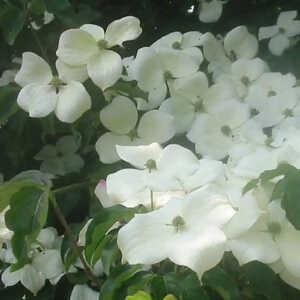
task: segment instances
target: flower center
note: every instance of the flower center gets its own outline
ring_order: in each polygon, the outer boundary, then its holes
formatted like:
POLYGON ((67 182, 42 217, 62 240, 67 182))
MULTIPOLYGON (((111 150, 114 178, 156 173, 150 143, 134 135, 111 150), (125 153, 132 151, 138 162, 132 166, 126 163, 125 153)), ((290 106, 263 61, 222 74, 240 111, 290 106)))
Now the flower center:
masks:
POLYGON ((279 33, 282 34, 283 34, 287 31, 282 27, 279 28, 279 33))
POLYGON ((198 100, 200 101, 197 101, 194 105, 195 112, 203 112, 205 111, 203 103, 203 100, 198 100))
POLYGON ((176 216, 172 221, 172 224, 170 225, 174 226, 175 230, 176 233, 181 232, 183 231, 185 227, 185 223, 184 219, 180 216, 176 216))
POLYGON ((64 82, 57 76, 53 76, 52 81, 51 79, 50 85, 55 86, 53 87, 58 88, 63 85, 64 85, 64 82))
POLYGON ((99 40, 97 43, 98 47, 100 50, 105 49, 109 48, 108 47, 108 44, 106 40, 102 39, 103 40, 99 40))
POLYGON ((243 76, 241 79, 241 81, 244 85, 248 86, 250 83, 250 81, 248 77, 247 76, 243 76))
POLYGON ((278 94, 274 91, 272 90, 268 92, 268 97, 276 96, 278 94))
POLYGON ((173 74, 169 71, 165 71, 164 74, 164 78, 166 81, 175 78, 171 75, 173 74))
POLYGON ((181 49, 181 43, 177 41, 173 43, 172 46, 173 49, 181 49))
POLYGON ((129 137, 131 141, 132 141, 138 137, 137 131, 135 128, 131 130, 128 134, 129 137))
POLYGON ((229 137, 232 133, 232 131, 230 127, 226 125, 221 127, 221 131, 223 134, 224 135, 229 137))
POLYGON ((151 159, 150 159, 146 162, 145 166, 149 171, 150 173, 152 170, 156 170, 157 169, 156 162, 155 160, 151 159))
POLYGON ((288 117, 293 117, 294 115, 293 116, 293 111, 290 109, 285 109, 282 114, 285 115, 283 116, 287 118, 288 117))
POLYGON ((271 222, 267 225, 268 227, 268 231, 274 236, 278 235, 278 233, 279 235, 281 231, 281 227, 280 223, 276 222, 271 222))

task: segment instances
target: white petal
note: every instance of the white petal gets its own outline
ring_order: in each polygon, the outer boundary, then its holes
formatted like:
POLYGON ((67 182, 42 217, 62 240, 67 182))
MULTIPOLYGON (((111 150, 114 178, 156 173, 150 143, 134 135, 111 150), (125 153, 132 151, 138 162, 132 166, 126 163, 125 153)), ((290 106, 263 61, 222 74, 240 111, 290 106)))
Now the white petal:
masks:
POLYGON ((254 260, 257 260, 263 263, 270 263, 274 262, 280 258, 280 255, 277 247, 270 234, 262 232, 250 232, 237 239, 229 241, 229 247, 232 252, 239 262, 241 266, 242 265, 254 260))
POLYGON ((87 80, 88 79, 88 75, 86 66, 71 66, 64 63, 61 59, 57 59, 56 62, 56 68, 58 72, 59 76, 60 79, 65 82, 68 83, 71 81, 76 81, 83 82, 87 80))
POLYGON ((183 133, 187 131, 190 127, 194 119, 196 113, 195 112, 195 108, 193 104, 189 102, 190 99, 175 96, 164 101, 160 107, 159 110, 170 115, 174 117, 174 128, 177 134, 178 133, 183 133))
POLYGON ((300 241, 300 232, 296 230, 291 228, 292 229, 283 229, 283 232, 279 234, 276 238, 281 256, 282 261, 284 265, 287 269, 293 276, 300 277, 300 263, 298 257, 299 257, 300 241))
POLYGON ((171 48, 173 47, 174 43, 180 43, 181 45, 182 35, 180 32, 172 32, 162 37, 155 42, 151 45, 151 48, 158 49, 162 47, 171 48))
POLYGON ((71 135, 67 135, 69 136, 64 136, 59 139, 56 144, 56 150, 62 154, 69 154, 74 153, 79 149, 80 143, 71 135))
POLYGON ((123 66, 122 61, 120 55, 113 51, 107 50, 103 50, 98 54, 89 59, 87 67, 88 73, 93 82, 99 87, 103 90, 115 84, 121 76, 123 66))
POLYGON ((99 156, 100 161, 103 163, 113 163, 119 161, 120 159, 116 151, 116 145, 128 145, 132 144, 131 140, 128 136, 122 135, 118 135, 108 132, 110 133, 106 133, 99 138, 96 143, 95 147, 97 152, 99 156))
POLYGON ((116 146, 117 152, 120 158, 125 161, 129 163, 137 168, 144 169, 147 162, 147 161, 151 160, 155 160, 155 161, 160 157, 162 150, 161 146, 160 145, 156 143, 152 143, 152 144, 144 146, 122 146, 118 145, 116 146))
POLYGON ((205 1, 201 1, 201 6, 199 15, 199 19, 201 22, 208 23, 216 22, 221 16, 222 15, 223 5, 222 1, 217 0, 213 0, 208 2, 204 0, 205 1))
POLYGON ((92 35, 84 30, 80 29, 70 29, 62 33, 59 40, 58 49, 56 53, 61 60, 67 64, 74 66, 78 66, 82 65, 87 64, 89 59, 93 56, 99 52, 98 46, 96 41, 92 35))
POLYGON ((279 275, 281 279, 291 286, 299 290, 300 290, 300 278, 293 275, 289 272, 286 270, 285 270, 281 272, 280 271, 279 275))
POLYGON ((51 113, 55 108, 57 101, 57 95, 55 90, 56 89, 49 85, 30 84, 24 87, 20 92, 17 98, 17 102, 19 106, 23 109, 28 112, 30 117, 38 117, 36 118, 44 117, 51 113))
POLYGON ((131 16, 127 16, 117 20, 116 20, 109 24, 105 33, 105 39, 108 43, 108 47, 112 47, 116 45, 122 46, 123 42, 136 39, 142 32, 142 30, 140 26, 140 22, 138 18, 131 16))
POLYGON ((176 234, 173 226, 171 226, 173 218, 179 215, 182 199, 173 199, 167 203, 164 207, 155 211, 145 214, 136 214, 134 218, 127 224, 120 229, 117 242, 123 256, 123 259, 131 264, 143 263, 144 264, 152 264, 157 263, 168 257, 169 250, 173 245, 172 241, 175 234, 176 234))
POLYGON ((23 271, 23 269, 20 269, 16 271, 12 272, 10 271, 10 267, 8 267, 1 275, 1 279, 5 287, 12 286, 18 283, 21 279, 23 271))
POLYGON ((246 27, 247 26, 239 26, 228 32, 224 40, 224 47, 228 55, 230 55, 231 51, 238 57, 236 58, 253 58, 256 54, 258 50, 258 42, 255 36, 249 33, 246 27))
POLYGON ((121 170, 109 175, 106 182, 107 184, 107 193, 111 201, 116 204, 121 204, 127 207, 134 207, 140 204, 142 204, 150 207, 151 198, 150 197, 150 191, 147 187, 147 175, 149 174, 148 170, 123 169, 121 170))
POLYGON ((32 265, 33 267, 40 272, 42 272, 46 279, 49 279, 58 276, 64 272, 64 267, 59 250, 51 249, 49 249, 39 253, 33 258, 32 265))
POLYGON ((82 116, 82 114, 91 108, 91 99, 84 86, 80 82, 72 81, 69 84, 60 88, 58 95, 58 100, 57 105, 55 111, 56 116, 60 121, 68 123, 72 123, 82 116))
POLYGON ((97 42, 104 39, 104 32, 103 28, 97 25, 91 24, 84 24, 79 28, 87 32, 91 35, 92 35, 95 40, 97 42))
POLYGON ((271 26, 263 27, 259 28, 259 30, 258 34, 259 40, 266 39, 270 38, 274 36, 278 33, 279 29, 277 25, 273 25, 275 26, 271 26))
POLYGON ((32 83, 44 85, 49 83, 52 79, 52 74, 51 69, 47 62, 43 59, 37 55, 31 52, 24 52, 22 58, 22 63, 21 68, 16 75, 15 80, 19 85, 23 87, 27 85, 32 83))
POLYGON ((95 194, 104 208, 109 207, 110 207, 116 204, 112 201, 111 200, 107 193, 106 185, 106 181, 104 180, 100 180, 97 185, 94 192, 95 192, 95 194))
POLYGON ((173 125, 174 120, 172 116, 157 110, 153 110, 148 112, 144 114, 140 120, 137 131, 138 132, 138 136, 147 140, 151 143, 152 142, 163 143, 167 141, 173 137, 175 133, 174 124, 173 125))
POLYGON ((75 285, 72 291, 71 295, 70 300, 98 300, 99 298, 99 292, 97 292, 93 290, 86 285, 75 285))
POLYGON ((281 12, 279 16, 278 15, 277 24, 280 26, 284 26, 291 22, 292 20, 296 18, 297 14, 297 10, 292 10, 294 11, 287 11, 281 12))
POLYGON ((179 265, 183 265, 188 267, 197 273, 200 280, 201 280, 202 275, 205 271, 209 270, 218 264, 221 260, 223 256, 225 249, 226 236, 224 234, 221 230, 215 227, 206 227, 205 229, 199 230, 192 230, 189 234, 185 233, 181 234, 178 238, 177 242, 171 250, 169 254, 169 258, 175 263, 179 265))
POLYGON ((164 73, 163 67, 155 50, 149 47, 143 47, 138 50, 136 57, 132 65, 132 70, 135 78, 138 82, 139 87, 143 90, 148 91, 159 89, 165 84, 164 73))
POLYGON ((135 127, 138 117, 137 109, 134 104, 129 98, 122 96, 118 96, 113 99, 113 101, 101 110, 100 115, 100 119, 104 126, 108 129, 115 133, 120 134, 127 134, 135 127))
POLYGON ((158 52, 159 59, 163 67, 164 71, 170 71, 171 75, 177 78, 189 75, 197 72, 202 59, 199 60, 199 55, 202 56, 200 49, 195 48, 190 48, 186 50, 182 51, 175 50, 173 49, 161 48, 158 52), (193 49, 197 49, 197 58, 193 49))
POLYGON ((201 39, 202 35, 200 32, 196 31, 189 31, 191 32, 184 33, 182 36, 182 47, 183 49, 193 47, 202 45, 201 44, 201 39))
POLYGON ((34 268, 30 265, 25 265, 27 266, 24 266, 22 275, 21 282, 25 288, 26 287, 29 290, 35 295, 37 294, 39 290, 43 287, 45 283, 45 279, 44 275, 40 272, 39 272, 34 268))
POLYGON ((271 39, 268 44, 270 52, 274 55, 279 56, 290 46, 290 42, 288 38, 284 35, 283 34, 279 34, 271 39))

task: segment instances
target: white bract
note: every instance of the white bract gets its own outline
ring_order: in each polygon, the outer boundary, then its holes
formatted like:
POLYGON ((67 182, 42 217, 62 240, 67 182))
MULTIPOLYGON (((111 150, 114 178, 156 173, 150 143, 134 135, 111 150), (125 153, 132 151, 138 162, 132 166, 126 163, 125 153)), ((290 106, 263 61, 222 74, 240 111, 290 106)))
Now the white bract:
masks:
POLYGON ((221 228, 234 216, 235 211, 228 202, 226 198, 220 195, 210 193, 204 188, 187 195, 185 199, 175 198, 171 199, 164 207, 152 212, 145 214, 136 214, 132 220, 119 231, 118 238, 118 246, 120 247, 124 260, 132 264, 142 263, 145 264, 154 264, 168 258, 176 264, 186 266, 195 271, 200 279, 203 273, 218 264, 222 257, 225 250, 226 237, 221 228))
MULTIPOLYGON (((47 116, 54 111, 58 119, 63 122, 72 123, 76 121, 85 112, 91 108, 91 99, 84 86, 79 81, 75 81, 72 77, 63 76, 64 80, 60 77, 60 70, 64 70, 64 67, 58 68, 59 77, 53 76, 50 67, 44 59, 31 52, 25 52, 23 55, 21 70, 16 74, 15 80, 22 88, 18 96, 17 101, 20 107, 24 110, 28 112, 30 117, 39 118, 47 116)), ((79 70, 79 72, 84 72, 84 70, 79 70)), ((81 79, 87 79, 83 76, 81 79)))
POLYGON ((103 90, 113 85, 121 76, 123 67, 120 55, 113 51, 108 49, 118 45, 119 46, 123 46, 124 41, 134 40, 141 34, 142 30, 140 26, 140 21, 135 17, 129 16, 118 20, 114 21, 108 25, 106 33, 101 26, 90 24, 86 24, 77 29, 70 29, 62 33, 60 38, 57 52, 57 56, 64 62, 72 66, 79 66, 86 65, 89 77, 93 80, 94 83, 103 90))
POLYGON ((60 138, 57 142, 55 146, 51 145, 44 146, 40 152, 36 154, 34 158, 37 160, 42 160, 41 168, 40 166, 41 171, 49 173, 56 175, 64 175, 68 173, 74 172, 78 172, 84 166, 84 162, 80 155, 76 154, 80 145, 76 139, 72 136, 65 136, 60 138))
POLYGON ((219 0, 198 0, 200 1, 199 20, 202 22, 206 23, 210 23, 217 22, 220 17, 221 17, 223 9, 223 6, 226 2, 219 0))
POLYGON ((262 27, 259 30, 259 40, 271 38, 268 45, 270 52, 274 55, 280 56, 284 51, 290 47, 291 43, 291 38, 295 36, 300 34, 300 20, 294 20, 297 15, 297 10, 292 10, 294 11, 289 11, 281 12, 277 20, 277 24, 272 26, 262 27))

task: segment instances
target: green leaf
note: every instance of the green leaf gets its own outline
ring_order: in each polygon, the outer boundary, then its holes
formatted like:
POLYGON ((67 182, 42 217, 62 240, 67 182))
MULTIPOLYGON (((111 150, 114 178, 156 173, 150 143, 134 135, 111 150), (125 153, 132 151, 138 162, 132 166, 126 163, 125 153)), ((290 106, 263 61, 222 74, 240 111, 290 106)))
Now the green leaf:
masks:
POLYGON ((56 13, 61 12, 71 7, 71 6, 68 0, 45 0, 45 4, 49 12, 56 13))
POLYGON ((21 189, 25 187, 33 187, 40 188, 42 187, 38 184, 31 182, 25 182, 19 181, 21 182, 7 182, 3 184, 0 185, 0 212, 2 211, 9 205, 11 197, 21 189))
POLYGON ((290 176, 287 181, 286 186, 286 188, 283 199, 281 203, 283 209, 285 210, 287 219, 294 225, 297 230, 300 230, 300 177, 300 173, 299 170, 297 176, 290 176))
POLYGON ((40 15, 44 14, 44 13, 46 9, 45 1, 43 0, 32 0, 31 3, 30 10, 34 13, 38 15, 40 15))
POLYGON ((100 293, 101 297, 102 300, 114 300, 121 299, 117 297, 118 293, 118 292, 126 282, 128 280, 131 278, 141 269, 142 265, 122 265, 118 267, 114 269, 114 270, 102 286, 100 293))
POLYGON ((48 211, 48 191, 44 191, 41 189, 33 186, 29 186, 21 189, 12 196, 10 200, 10 208, 5 215, 5 223, 10 230, 14 231, 14 235, 12 241, 12 246, 13 252, 18 262, 14 266, 14 270, 21 268, 29 261, 27 253, 31 245, 36 239, 40 231, 44 226, 46 222, 48 211))
POLYGON ((116 236, 112 237, 111 235, 111 238, 106 242, 102 252, 101 254, 101 258, 103 266, 103 270, 106 275, 109 276, 110 272, 110 270, 113 264, 120 256, 120 251, 117 245, 117 238, 116 236))
POLYGON ((277 182, 272 192, 271 199, 270 199, 271 201, 277 199, 282 199, 284 196, 285 192, 287 188, 288 178, 286 177, 277 182))
POLYGON ((8 86, 0 87, 0 127, 15 113, 19 110, 18 106, 16 101, 18 93, 20 90, 19 88, 11 86, 12 85, 6 85, 8 86))
POLYGON ((216 267, 206 272, 205 272, 202 278, 203 284, 208 286, 212 289, 216 291, 224 300, 235 300, 242 299, 240 295, 239 290, 236 284, 232 278, 221 268, 220 267, 216 267))
POLYGON ((162 275, 156 275, 151 282, 151 294, 153 295, 154 299, 162 299, 167 293, 167 289, 165 281, 162 275))
POLYGON ((152 297, 147 293, 143 291, 140 291, 135 294, 131 296, 127 296, 125 300, 152 300, 152 297))
POLYGON ((298 171, 297 170, 297 169, 291 165, 284 163, 281 164, 280 163, 276 169, 264 171, 260 176, 261 183, 263 184, 272 179, 279 176, 284 175, 291 175, 298 171))
POLYGON ((162 299, 165 300, 177 300, 177 298, 173 295, 170 294, 166 296, 162 299))
POLYGON ((22 30, 25 22, 25 12, 17 7, 10 4, 6 4, 8 5, 0 12, 0 27, 2 31, 4 37, 6 41, 9 45, 13 45, 18 35, 22 30))
POLYGON ((85 253, 88 263, 96 262, 93 256, 97 248, 101 247, 101 243, 107 231, 111 228, 113 224, 125 218, 126 219, 132 218, 135 212, 135 209, 126 208, 120 205, 116 205, 110 208, 102 209, 93 219, 93 220, 89 226, 86 235, 86 246, 85 253))
POLYGON ((131 295, 141 290, 145 290, 146 288, 148 291, 148 285, 149 287, 150 283, 157 275, 153 273, 145 271, 141 271, 137 273, 127 282, 128 287, 127 290, 127 294, 130 295, 131 295))
POLYGON ((248 182, 243 188, 243 194, 245 194, 249 191, 257 187, 257 186, 259 182, 259 178, 255 179, 253 179, 248 182))
POLYGON ((266 265, 258 261, 254 261, 249 263, 242 266, 241 268, 245 273, 250 283, 251 287, 253 287, 253 291, 257 294, 264 295, 267 299, 272 300, 281 300, 280 289, 280 284, 278 279, 276 275, 271 268, 266 265))
POLYGON ((175 295, 181 299, 186 300, 210 300, 205 290, 201 287, 200 282, 195 272, 188 270, 183 271, 185 272, 180 272, 176 273, 174 272, 166 274, 164 277, 165 284, 167 289, 167 293, 170 293, 175 295))

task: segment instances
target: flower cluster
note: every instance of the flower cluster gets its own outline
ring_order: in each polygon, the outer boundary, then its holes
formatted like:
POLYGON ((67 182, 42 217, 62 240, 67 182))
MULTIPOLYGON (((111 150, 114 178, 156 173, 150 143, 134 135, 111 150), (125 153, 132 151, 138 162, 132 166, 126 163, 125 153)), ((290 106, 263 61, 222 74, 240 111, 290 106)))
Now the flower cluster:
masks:
MULTIPOLYGON (((43 117, 53 112, 61 122, 73 123, 91 108, 91 99, 83 83, 89 78, 103 93, 108 103, 100 112, 100 121, 108 131, 99 137, 95 146, 101 162, 105 164, 121 160, 132 166, 112 173, 98 183, 95 193, 105 209, 118 204, 130 208, 143 206, 145 211, 137 213, 128 223, 118 223, 117 243, 122 255, 122 261, 131 264, 153 265, 168 258, 177 265, 188 267, 196 273, 201 282, 204 273, 218 264, 226 251, 231 251, 241 266, 255 260, 268 265, 289 285, 300 290, 300 232, 290 221, 282 204, 282 195, 270 200, 278 178, 257 186, 245 194, 244 187, 266 170, 274 170, 284 162, 300 169, 300 91, 295 75, 272 72, 266 61, 258 58, 259 40, 244 25, 234 28, 223 37, 195 31, 185 33, 173 32, 164 36, 149 46, 138 49, 136 55, 122 59, 112 48, 137 38, 141 34, 140 21, 134 17, 125 17, 110 24, 105 32, 100 26, 87 24, 77 29, 69 29, 62 34, 59 40, 56 65, 58 76, 53 76, 49 63, 30 51, 23 54, 22 65, 14 80, 22 87, 16 102, 32 117, 43 117), (176 140, 183 140, 184 147, 176 140)), ((9 267, 2 273, 2 281, 7 287, 20 282, 35 294, 42 288, 47 278, 53 285, 67 272, 60 257, 61 239, 53 228, 44 228, 37 238, 37 243, 29 251, 30 263, 13 273, 9 267)), ((72 136, 63 136, 55 146, 47 145, 34 157, 43 162, 40 170, 60 175, 79 170, 85 164, 77 153, 78 145, 72 136)), ((271 38, 269 48, 274 55, 281 55, 290 45, 290 38, 300 33, 298 21, 294 21, 297 11, 281 12, 276 26, 260 28, 259 39, 271 38)), ((16 263, 10 241, 13 234, 5 225, 5 214, 9 207, 0 214, 0 234, 1 260, 8 264, 16 263)), ((220 0, 203 1, 201 18, 207 21, 209 17, 217 19, 221 13, 223 4, 220 0), (218 12, 213 7, 214 17, 205 12, 211 6, 218 6, 218 12)), ((99 294, 83 284, 74 286, 70 299, 98 299, 99 294)), ((89 220, 79 236, 78 246, 85 248, 86 243, 85 235, 93 220, 89 220)), ((83 267, 77 260, 68 271, 73 269, 83 267)))

